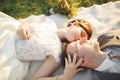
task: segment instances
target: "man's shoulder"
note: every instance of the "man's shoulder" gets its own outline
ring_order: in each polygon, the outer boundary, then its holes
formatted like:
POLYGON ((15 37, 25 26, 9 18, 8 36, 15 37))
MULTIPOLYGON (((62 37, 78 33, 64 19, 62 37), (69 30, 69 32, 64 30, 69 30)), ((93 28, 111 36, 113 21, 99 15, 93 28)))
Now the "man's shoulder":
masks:
POLYGON ((105 33, 98 37, 98 41, 100 45, 101 49, 102 49, 109 46, 120 46, 120 29, 115 29, 117 30, 108 31, 110 32, 105 33))

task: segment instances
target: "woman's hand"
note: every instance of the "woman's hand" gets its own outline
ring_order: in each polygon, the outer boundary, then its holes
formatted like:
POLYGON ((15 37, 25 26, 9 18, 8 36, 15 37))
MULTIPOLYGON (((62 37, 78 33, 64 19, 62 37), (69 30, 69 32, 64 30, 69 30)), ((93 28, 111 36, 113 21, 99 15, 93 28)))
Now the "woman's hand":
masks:
POLYGON ((20 25, 17 31, 17 33, 21 38, 28 39, 30 38, 30 31, 28 27, 29 23, 24 23, 20 25))
POLYGON ((68 54, 68 61, 66 57, 65 59, 65 65, 66 63, 65 68, 63 76, 67 79, 65 80, 71 80, 71 79, 78 71, 85 70, 82 68, 78 68, 82 61, 82 56, 78 62, 77 61, 77 55, 75 53, 72 61, 71 58, 71 57, 69 53, 68 54))

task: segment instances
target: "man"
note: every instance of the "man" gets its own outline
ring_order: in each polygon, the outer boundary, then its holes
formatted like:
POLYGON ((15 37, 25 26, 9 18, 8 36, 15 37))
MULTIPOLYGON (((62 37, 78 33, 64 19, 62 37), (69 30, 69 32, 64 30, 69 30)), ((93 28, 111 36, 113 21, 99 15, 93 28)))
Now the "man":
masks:
MULTIPOLYGON (((87 41, 83 42, 77 41, 74 42, 69 44, 67 47, 66 52, 71 54, 72 56, 75 52, 77 55, 78 61, 80 57, 83 57, 83 62, 79 65, 81 66, 94 69, 95 70, 88 70, 85 72, 81 72, 84 73, 79 75, 82 75, 87 76, 88 73, 90 75, 86 80, 91 78, 91 79, 96 80, 103 79, 101 80, 106 79, 108 79, 108 75, 109 76, 111 80, 113 80, 112 78, 114 78, 114 80, 115 80, 115 78, 113 77, 111 77, 116 75, 112 75, 115 73, 119 73, 119 74, 115 74, 117 75, 117 78, 116 79, 120 80, 120 34, 120 29, 116 29, 118 30, 115 30, 105 33, 102 35, 98 37, 98 42, 94 40, 92 41, 87 41), (104 71, 102 72, 97 72, 99 71, 104 71), (106 72, 110 72, 110 73, 106 73, 106 72), (111 73, 112 71, 112 74, 109 74, 111 73), (97 75, 94 74, 97 73, 97 75), (85 74, 86 72, 87 74, 85 74), (95 71, 96 70, 98 71, 95 71)), ((83 76, 83 80, 84 80, 86 79, 84 79, 85 77, 84 78, 83 76)), ((80 79, 82 80, 81 77, 80 79)))

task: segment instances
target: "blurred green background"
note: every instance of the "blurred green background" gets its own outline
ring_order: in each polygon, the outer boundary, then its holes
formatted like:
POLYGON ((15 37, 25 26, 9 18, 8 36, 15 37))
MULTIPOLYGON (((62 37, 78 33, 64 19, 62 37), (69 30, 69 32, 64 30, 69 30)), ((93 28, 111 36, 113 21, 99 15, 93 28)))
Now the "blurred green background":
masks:
MULTIPOLYGON (((17 19, 25 18, 33 14, 35 15, 46 14, 50 8, 52 8, 57 0, 0 0, 0 11, 1 11, 17 19)), ((80 7, 82 6, 87 7, 92 6, 94 4, 101 4, 113 1, 120 1, 118 0, 80 0, 82 1, 80 5, 78 6, 80 7)))

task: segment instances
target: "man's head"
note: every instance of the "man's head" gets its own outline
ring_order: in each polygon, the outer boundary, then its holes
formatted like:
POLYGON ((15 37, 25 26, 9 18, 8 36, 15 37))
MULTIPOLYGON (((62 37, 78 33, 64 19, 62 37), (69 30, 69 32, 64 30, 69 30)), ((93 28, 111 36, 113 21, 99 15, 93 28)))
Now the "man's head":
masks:
POLYGON ((97 61, 99 56, 101 55, 100 52, 101 52, 99 46, 98 42, 94 40, 91 41, 89 40, 82 42, 78 40, 79 41, 75 41, 69 44, 68 45, 66 49, 66 53, 70 53, 71 56, 73 56, 76 52, 77 56, 78 61, 79 60, 81 56, 83 59, 83 60, 80 66, 91 68, 95 68, 98 67, 97 61))

